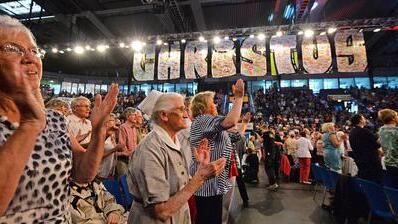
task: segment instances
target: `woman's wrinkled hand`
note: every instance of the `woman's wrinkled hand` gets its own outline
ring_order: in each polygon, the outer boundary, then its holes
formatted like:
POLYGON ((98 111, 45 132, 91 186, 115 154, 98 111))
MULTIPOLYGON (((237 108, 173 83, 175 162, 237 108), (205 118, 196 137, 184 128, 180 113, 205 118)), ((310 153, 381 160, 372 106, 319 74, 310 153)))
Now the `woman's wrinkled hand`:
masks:
POLYGON ((117 98, 119 90, 118 85, 116 84, 112 84, 107 94, 103 100, 102 99, 101 95, 97 94, 95 97, 94 107, 91 114, 90 118, 92 125, 93 129, 102 128, 106 119, 113 110, 117 102, 117 98))
POLYGON ((244 95, 244 83, 242 79, 239 79, 232 87, 232 91, 234 95, 234 97, 243 97, 244 95))
POLYGON ((215 161, 211 162, 210 161, 210 148, 208 140, 206 138, 202 139, 197 148, 194 152, 195 158, 199 165, 198 167, 197 174, 204 180, 206 180, 212 177, 217 176, 223 171, 225 166, 226 160, 225 158, 221 158, 215 161))

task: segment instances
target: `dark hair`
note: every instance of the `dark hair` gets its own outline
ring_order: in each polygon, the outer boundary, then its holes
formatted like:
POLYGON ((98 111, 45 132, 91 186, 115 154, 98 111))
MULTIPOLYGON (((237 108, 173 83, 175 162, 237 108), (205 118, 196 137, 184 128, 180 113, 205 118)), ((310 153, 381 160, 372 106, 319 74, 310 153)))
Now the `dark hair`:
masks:
POLYGON ((355 126, 359 124, 361 119, 362 116, 363 118, 363 115, 361 114, 356 114, 352 116, 350 120, 352 125, 355 126))
POLYGON ((305 131, 301 131, 300 134, 301 135, 299 136, 306 137, 306 132, 305 131))

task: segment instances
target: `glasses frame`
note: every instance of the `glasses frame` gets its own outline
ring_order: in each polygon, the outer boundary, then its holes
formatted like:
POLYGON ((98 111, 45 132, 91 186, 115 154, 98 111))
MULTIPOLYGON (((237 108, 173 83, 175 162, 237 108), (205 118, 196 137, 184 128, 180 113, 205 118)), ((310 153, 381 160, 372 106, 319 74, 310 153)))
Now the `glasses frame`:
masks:
POLYGON ((28 52, 35 56, 35 57, 40 59, 44 59, 45 55, 46 52, 42 49, 38 47, 35 47, 28 49, 18 44, 11 42, 7 42, 2 45, 0 45, 0 52, 7 53, 15 54, 20 56, 23 57, 28 54, 28 52))

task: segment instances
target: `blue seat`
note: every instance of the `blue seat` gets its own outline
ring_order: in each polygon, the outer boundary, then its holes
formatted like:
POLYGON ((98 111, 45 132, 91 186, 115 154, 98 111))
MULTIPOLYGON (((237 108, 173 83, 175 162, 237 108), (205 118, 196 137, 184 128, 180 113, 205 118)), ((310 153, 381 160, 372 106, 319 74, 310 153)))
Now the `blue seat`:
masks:
POLYGON ((384 170, 383 173, 383 186, 389 187, 393 188, 394 186, 393 178, 384 170))
POLYGON ((389 206, 387 197, 383 190, 382 186, 376 183, 366 180, 359 178, 357 178, 354 180, 358 183, 366 197, 370 207, 370 211, 368 219, 368 223, 371 223, 372 217, 373 216, 377 216, 384 219, 389 220, 394 220, 394 215, 392 214, 389 206))
POLYGON ((129 191, 128 185, 127 182, 127 175, 124 175, 120 177, 120 182, 122 187, 123 193, 125 197, 126 205, 125 203, 126 209, 127 210, 129 210, 133 202, 133 196, 129 191))
MULTIPOLYGON (((331 173, 328 169, 323 167, 319 167, 319 170, 318 170, 322 180, 324 186, 324 190, 322 202, 323 205, 326 197, 326 191, 329 190, 335 190, 337 182, 337 179, 335 180, 336 177, 334 173, 331 173), (332 176, 333 174, 333 178, 332 176)), ((337 176, 338 178, 338 173, 337 176)))
POLYGON ((315 163, 311 164, 311 168, 314 180, 313 178, 313 180, 315 183, 314 189, 314 193, 313 200, 315 201, 316 196, 317 192, 317 186, 318 186, 323 183, 322 178, 319 170, 320 168, 321 167, 317 164, 313 164, 315 163))
POLYGON ((398 189, 388 187, 384 186, 384 191, 387 196, 387 197, 389 201, 390 207, 392 212, 396 218, 397 220, 398 216, 398 189))
POLYGON ((122 195, 119 185, 118 181, 114 180, 105 180, 102 182, 105 187, 115 198, 117 203, 123 206, 124 204, 125 206, 125 201, 122 195))

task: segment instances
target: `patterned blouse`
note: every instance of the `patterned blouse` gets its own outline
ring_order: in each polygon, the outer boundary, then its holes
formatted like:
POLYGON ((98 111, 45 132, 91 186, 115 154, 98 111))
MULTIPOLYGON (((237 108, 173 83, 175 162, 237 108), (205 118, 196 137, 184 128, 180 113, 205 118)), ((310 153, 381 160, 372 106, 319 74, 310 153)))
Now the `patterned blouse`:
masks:
MULTIPOLYGON (((202 186, 198 190, 194 195, 204 197, 220 195, 226 194, 232 187, 232 185, 229 179, 229 174, 231 163, 231 155, 233 150, 231 141, 227 131, 223 128, 221 124, 225 117, 221 116, 200 115, 194 119, 191 128, 191 151, 195 150, 203 138, 207 138, 211 147, 210 160, 214 161, 222 157, 226 159, 226 165, 224 170, 219 176, 206 180, 202 186)), ((198 165, 193 157, 190 167, 190 174, 193 176, 197 170, 198 165)))
MULTIPOLYGON (((0 224, 13 223, 70 223, 70 215, 68 211, 69 193, 69 187, 68 180, 70 176, 72 167, 72 152, 70 149, 70 141, 67 132, 66 122, 64 116, 55 111, 49 110, 46 113, 46 126, 42 133, 37 137, 35 146, 27 162, 14 196, 4 216, 0 217, 0 224)), ((17 129, 18 125, 10 123, 5 116, 0 117, 0 145, 4 145, 7 140, 14 132, 17 129)))

